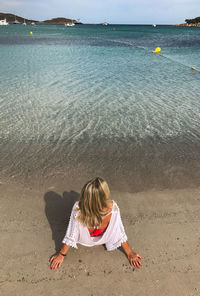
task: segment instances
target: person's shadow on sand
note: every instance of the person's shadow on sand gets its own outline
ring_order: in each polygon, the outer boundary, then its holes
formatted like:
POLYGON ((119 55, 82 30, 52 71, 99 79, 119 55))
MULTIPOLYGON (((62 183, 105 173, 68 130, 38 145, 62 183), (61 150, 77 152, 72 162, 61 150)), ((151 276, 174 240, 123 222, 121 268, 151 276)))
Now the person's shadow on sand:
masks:
POLYGON ((67 228, 72 208, 75 202, 79 200, 79 195, 78 193, 73 191, 69 192, 64 192, 62 196, 57 193, 53 191, 48 191, 50 192, 45 193, 44 197, 45 203, 45 213, 52 231, 52 238, 55 242, 55 248, 56 252, 60 250, 62 243, 62 239, 64 238, 67 228))

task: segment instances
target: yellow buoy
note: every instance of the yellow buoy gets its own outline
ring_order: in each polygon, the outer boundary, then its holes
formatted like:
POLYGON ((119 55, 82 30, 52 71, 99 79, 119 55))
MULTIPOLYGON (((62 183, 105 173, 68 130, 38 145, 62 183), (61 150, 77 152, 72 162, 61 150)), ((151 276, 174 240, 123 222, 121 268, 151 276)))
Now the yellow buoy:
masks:
POLYGON ((30 33, 31 36, 33 34, 31 30, 30 33))
POLYGON ((151 52, 156 53, 160 53, 161 52, 161 48, 159 47, 158 47, 153 51, 151 52))

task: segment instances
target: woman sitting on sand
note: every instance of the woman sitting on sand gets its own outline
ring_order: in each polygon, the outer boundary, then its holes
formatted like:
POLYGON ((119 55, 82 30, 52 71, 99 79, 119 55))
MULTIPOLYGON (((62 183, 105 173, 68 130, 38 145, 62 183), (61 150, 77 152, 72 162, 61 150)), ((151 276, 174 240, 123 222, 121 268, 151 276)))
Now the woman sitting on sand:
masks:
POLYGON ((101 178, 95 178, 84 185, 84 186, 81 192, 80 200, 74 204, 72 210, 68 227, 64 239, 63 237, 62 246, 60 252, 50 258, 50 268, 55 269, 60 267, 70 247, 77 248, 77 243, 90 247, 97 245, 105 244, 107 250, 110 251, 122 246, 126 254, 131 265, 136 268, 140 268, 142 266, 141 261, 142 257, 134 252, 133 252, 128 243, 127 238, 121 218, 119 208, 115 201, 110 200, 110 192, 107 183, 101 178))

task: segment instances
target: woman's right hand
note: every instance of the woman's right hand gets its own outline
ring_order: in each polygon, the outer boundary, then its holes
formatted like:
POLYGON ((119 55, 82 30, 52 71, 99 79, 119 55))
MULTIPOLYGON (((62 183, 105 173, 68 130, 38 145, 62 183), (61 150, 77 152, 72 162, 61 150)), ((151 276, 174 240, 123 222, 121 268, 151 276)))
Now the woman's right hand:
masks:
POLYGON ((50 263, 50 269, 55 269, 60 267, 64 259, 64 257, 59 253, 51 257, 49 261, 50 263))

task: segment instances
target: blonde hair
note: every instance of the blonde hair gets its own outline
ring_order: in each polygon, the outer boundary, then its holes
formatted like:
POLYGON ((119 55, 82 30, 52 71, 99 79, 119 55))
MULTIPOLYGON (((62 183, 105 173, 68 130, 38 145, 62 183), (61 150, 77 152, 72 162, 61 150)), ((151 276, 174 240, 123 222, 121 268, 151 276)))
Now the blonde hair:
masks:
POLYGON ((99 177, 96 177, 85 184, 82 189, 79 202, 79 208, 76 210, 80 210, 80 211, 77 217, 77 220, 82 223, 86 224, 87 227, 90 228, 96 227, 101 225, 102 221, 102 216, 106 214, 104 209, 108 207, 108 203, 110 196, 110 191, 108 185, 106 181, 99 177))

